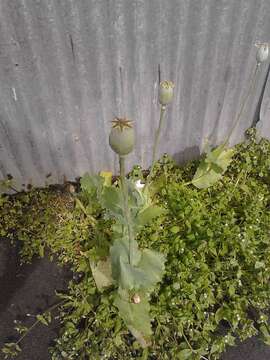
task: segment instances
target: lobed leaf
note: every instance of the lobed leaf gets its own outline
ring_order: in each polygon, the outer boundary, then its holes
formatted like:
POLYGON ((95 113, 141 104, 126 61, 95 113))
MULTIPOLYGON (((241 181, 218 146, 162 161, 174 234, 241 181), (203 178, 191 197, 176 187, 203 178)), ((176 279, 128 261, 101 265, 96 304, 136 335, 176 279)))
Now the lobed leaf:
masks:
POLYGON ((148 206, 148 207, 139 212, 138 216, 137 217, 137 223, 139 226, 143 226, 149 223, 155 218, 165 213, 165 209, 157 206, 148 206))
POLYGON ((90 261, 90 264, 93 276, 97 287, 99 291, 101 291, 106 287, 111 286, 113 282, 112 275, 111 264, 111 260, 108 256, 106 260, 102 260, 95 263, 92 261, 90 261))
POLYGON ((89 194, 88 195, 92 196, 96 194, 102 187, 104 182, 104 178, 102 176, 98 175, 91 175, 87 173, 80 179, 80 184, 83 191, 84 191, 89 194))
POLYGON ((141 296, 141 302, 138 304, 134 304, 129 298, 128 294, 123 291, 117 294, 114 304, 118 309, 120 315, 133 335, 141 345, 143 347, 147 347, 150 343, 149 338, 152 334, 151 323, 151 319, 149 314, 150 310, 150 306, 146 297, 141 296))
POLYGON ((234 149, 225 149, 223 144, 208 153, 204 159, 202 159, 200 163, 192 180, 192 184, 198 188, 206 188, 211 186, 221 178, 223 174, 227 169, 232 159, 234 153, 234 149))

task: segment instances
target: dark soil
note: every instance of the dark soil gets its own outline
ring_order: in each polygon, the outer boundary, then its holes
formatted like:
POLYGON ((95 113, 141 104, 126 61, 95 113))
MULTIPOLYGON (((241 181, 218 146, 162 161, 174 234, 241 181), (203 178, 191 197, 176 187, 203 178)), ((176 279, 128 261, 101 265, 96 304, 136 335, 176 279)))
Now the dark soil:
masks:
MULTIPOLYGON (((44 311, 55 304, 60 301, 55 294, 55 290, 61 291, 67 288, 68 279, 71 277, 67 269, 63 269, 47 259, 34 260, 32 264, 20 266, 19 261, 18 249, 9 245, 5 239, 0 239, 0 342, 0 349, 5 342, 15 342, 18 338, 18 334, 14 329, 14 320, 21 320, 23 324, 30 326, 34 323, 35 317, 26 315, 36 315, 44 311)), ((57 321, 53 321, 49 327, 39 324, 26 337, 21 344, 23 350, 16 359, 21 360, 50 360, 48 347, 53 345, 53 341, 57 336, 59 325, 57 321)), ((0 360, 5 357, 0 352, 0 360)), ((57 311, 53 313, 57 316, 57 311)))
POLYGON ((265 345, 262 341, 255 337, 254 337, 242 343, 241 343, 237 346, 229 348, 227 352, 222 356, 221 360, 269 360, 270 358, 270 347, 265 345))
MULTIPOLYGON (((55 290, 60 291, 66 289, 68 280, 71 276, 67 269, 60 268, 55 264, 46 259, 36 260, 30 265, 26 265, 20 266, 19 261, 18 249, 9 245, 5 239, 0 239, 0 348, 4 342, 15 341, 19 338, 14 328, 14 320, 20 320, 29 326, 35 321, 34 317, 26 316, 26 314, 35 315, 42 312, 51 306, 57 303, 57 297, 55 295, 55 290)), ((19 360, 50 360, 48 347, 53 345, 53 342, 57 335, 59 328, 57 321, 53 321, 49 328, 39 324, 22 342, 22 353, 16 358, 19 360)), ((230 348, 221 360, 270 360, 270 347, 265 346, 258 338, 253 338, 233 348, 230 348)), ((0 359, 5 358, 0 353, 0 359)))

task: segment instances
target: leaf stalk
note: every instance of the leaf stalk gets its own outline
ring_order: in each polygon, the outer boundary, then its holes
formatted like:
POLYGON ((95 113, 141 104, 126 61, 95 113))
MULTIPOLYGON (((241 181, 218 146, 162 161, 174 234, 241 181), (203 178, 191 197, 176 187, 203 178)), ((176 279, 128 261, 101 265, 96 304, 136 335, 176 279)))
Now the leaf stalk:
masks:
POLYGON ((125 156, 120 156, 119 154, 120 177, 120 183, 123 197, 124 201, 124 215, 126 220, 128 233, 129 247, 129 264, 133 266, 134 265, 133 254, 134 240, 135 242, 132 224, 130 216, 130 211, 128 201, 128 190, 125 177, 125 156))
POLYGON ((149 183, 152 177, 155 163, 157 154, 157 150, 160 138, 161 131, 163 124, 164 120, 164 116, 166 109, 166 105, 161 105, 160 111, 160 115, 159 124, 157 131, 156 131, 154 143, 152 155, 152 163, 149 175, 148 175, 144 189, 145 192, 145 190, 149 185, 149 183))
POLYGON ((227 136, 227 137, 224 143, 224 147, 227 146, 229 141, 232 134, 239 122, 243 113, 246 103, 253 91, 256 83, 256 78, 259 68, 260 64, 258 63, 256 63, 255 68, 253 72, 253 74, 251 78, 249 87, 247 92, 244 98, 243 99, 239 112, 231 129, 227 136))

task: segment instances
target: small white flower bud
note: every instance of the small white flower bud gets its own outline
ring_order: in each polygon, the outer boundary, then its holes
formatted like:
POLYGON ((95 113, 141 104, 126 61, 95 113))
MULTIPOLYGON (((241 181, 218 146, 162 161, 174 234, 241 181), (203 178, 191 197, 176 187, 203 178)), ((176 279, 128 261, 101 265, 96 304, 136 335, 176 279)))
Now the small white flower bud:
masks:
POLYGON ((136 188, 140 190, 140 189, 144 188, 145 184, 140 181, 142 180, 137 180, 135 183, 136 188))

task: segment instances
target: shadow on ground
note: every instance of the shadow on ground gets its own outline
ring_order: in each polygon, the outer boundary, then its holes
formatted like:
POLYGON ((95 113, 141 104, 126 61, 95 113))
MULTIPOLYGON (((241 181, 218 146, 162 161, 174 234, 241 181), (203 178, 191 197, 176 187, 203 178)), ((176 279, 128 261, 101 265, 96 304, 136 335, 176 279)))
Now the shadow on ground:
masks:
MULTIPOLYGON (((17 341, 18 335, 14 328, 14 320, 20 320, 26 325, 31 326, 35 320, 35 318, 26 314, 35 315, 42 312, 59 301, 55 294, 55 290, 60 291, 66 289, 70 273, 65 269, 59 267, 55 264, 46 259, 35 259, 32 264, 20 266, 19 261, 18 248, 10 246, 6 239, 0 239, 0 307, 0 348, 2 348, 3 343, 17 341)), ((54 340, 57 336, 59 325, 55 320, 49 327, 39 324, 23 341, 21 345, 23 350, 21 354, 15 359, 19 360, 50 360, 48 347, 52 345, 54 340)), ((0 353, 0 359, 4 358, 2 353, 0 353)))

